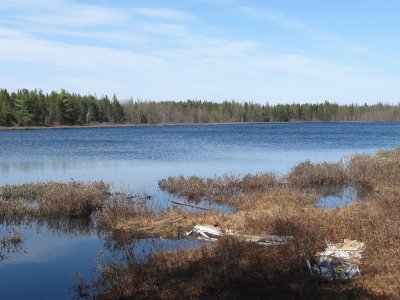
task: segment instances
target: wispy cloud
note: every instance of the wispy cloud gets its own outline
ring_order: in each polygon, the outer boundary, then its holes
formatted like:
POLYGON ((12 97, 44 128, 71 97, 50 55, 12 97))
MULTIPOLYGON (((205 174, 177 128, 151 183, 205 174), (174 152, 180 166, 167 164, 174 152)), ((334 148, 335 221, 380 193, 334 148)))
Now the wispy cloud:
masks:
POLYGON ((197 98, 215 100, 229 99, 262 101, 268 99, 278 99, 282 101, 297 101, 315 99, 325 99, 331 95, 333 86, 336 90, 334 96, 340 98, 356 97, 386 95, 381 91, 393 81, 373 72, 351 66, 334 64, 330 62, 296 54, 274 55, 258 51, 258 45, 251 42, 242 41, 230 42, 225 40, 215 41, 198 48, 194 47, 191 51, 181 50, 169 50, 147 53, 93 46, 85 46, 23 38, 14 38, 0 40, 0 60, 40 66, 35 72, 35 76, 29 76, 23 72, 18 76, 13 76, 4 80, 10 88, 37 87, 49 90, 59 87, 85 93, 111 94, 115 92, 122 97, 135 97, 154 100, 197 98), (50 74, 54 75, 54 79, 46 78, 50 74))
POLYGON ((311 46, 320 48, 331 49, 331 53, 335 48, 334 52, 350 53, 372 57, 376 55, 368 47, 360 43, 347 39, 342 36, 335 34, 327 29, 323 30, 305 21, 284 14, 276 10, 262 8, 251 6, 242 6, 238 9, 250 18, 263 22, 267 21, 287 30, 292 31, 298 36, 309 39, 311 46))
POLYGON ((289 29, 303 30, 308 28, 307 24, 295 18, 287 16, 275 10, 256 7, 250 6, 242 6, 238 9, 252 18, 257 19, 267 20, 279 26, 289 29))
POLYGON ((15 0, 2 4, 0 12, 0 60, 3 71, 0 80, 8 88, 34 87, 46 89, 64 88, 85 93, 111 94, 115 92, 122 97, 136 97, 155 100, 197 98, 216 100, 229 99, 262 101, 268 99, 287 101, 313 98, 321 100, 330 95, 345 99, 345 95, 373 98, 388 87, 395 86, 396 80, 388 76, 381 67, 354 62, 351 55, 359 56, 363 59, 371 57, 379 61, 368 48, 339 35, 315 27, 310 20, 302 20, 300 16, 292 16, 287 12, 251 6, 240 0, 220 0, 211 4, 206 0, 191 0, 193 4, 201 1, 206 8, 220 11, 212 16, 182 6, 177 9, 154 6, 154 2, 136 7, 134 2, 119 4, 82 4, 74 0, 15 0), (283 47, 275 40, 266 40, 251 34, 255 22, 237 23, 231 29, 220 24, 235 22, 239 8, 240 15, 264 24, 271 23, 271 28, 282 34, 282 27, 289 34, 308 39, 313 45, 283 47), (330 50, 317 52, 314 48, 330 50), (216 18, 228 18, 221 21, 216 18))
POLYGON ((60 6, 61 5, 65 5, 66 1, 67 0, 37 0, 33 2, 34 1, 26 0, 14 0, 12 1, 8 1, 4 2, 1 6, 3 11, 9 11, 11 10, 15 12, 20 11, 28 11, 35 12, 53 7, 55 8, 60 6))
MULTIPOLYGON (((94 40, 103 44, 105 43, 110 45, 110 47, 119 47, 123 46, 124 48, 137 47, 143 47, 150 43, 149 39, 142 35, 135 32, 127 31, 119 29, 113 30, 100 30, 96 29, 90 30, 84 30, 72 29, 34 29, 30 30, 31 34, 30 37, 39 36, 43 34, 50 35, 54 35, 58 37, 78 38, 82 40, 81 43, 93 43, 94 40)), ((1 29, 0 31, 0 37, 1 35, 1 29)))
POLYGON ((145 7, 137 7, 132 9, 133 12, 146 17, 153 18, 159 18, 172 20, 177 21, 184 21, 193 19, 196 17, 193 15, 182 11, 170 9, 155 8, 145 7))
POLYGON ((141 25, 140 24, 140 28, 144 30, 145 32, 149 33, 166 34, 170 36, 170 35, 177 36, 181 37, 183 35, 187 32, 185 26, 177 24, 165 23, 153 22, 155 23, 148 23, 141 25))
POLYGON ((373 52, 367 46, 347 40, 337 35, 316 33, 316 35, 320 41, 327 43, 327 44, 335 46, 345 50, 348 51, 360 54, 369 55, 373 55, 373 52))
POLYGON ((52 8, 45 13, 41 13, 34 15, 29 15, 22 18, 37 23, 56 25, 62 25, 72 27, 91 25, 108 25, 119 24, 125 21, 128 17, 127 13, 122 10, 105 7, 90 5, 71 5, 73 6, 52 8))
POLYGON ((6 28, 1 28, 0 26, 0 39, 5 38, 26 38, 30 37, 30 35, 23 31, 19 30, 6 28))

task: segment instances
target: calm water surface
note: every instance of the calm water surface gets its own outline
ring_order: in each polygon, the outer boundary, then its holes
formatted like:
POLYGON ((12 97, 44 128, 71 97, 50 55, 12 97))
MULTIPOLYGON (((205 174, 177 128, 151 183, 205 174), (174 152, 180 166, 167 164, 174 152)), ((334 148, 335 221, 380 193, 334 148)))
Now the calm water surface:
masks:
MULTIPOLYGON (((273 171, 284 175, 294 164, 306 159, 314 161, 335 161, 357 152, 372 153, 379 149, 400 146, 400 123, 295 123, 289 124, 178 126, 135 127, 9 131, 0 131, 0 184, 54 180, 58 181, 81 180, 102 180, 112 183, 115 190, 124 189, 136 193, 146 193, 154 196, 156 201, 168 205, 170 196, 158 190, 157 181, 165 176, 188 175, 214 176, 227 173, 239 175, 264 171, 273 171)), ((9 299, 69 299, 72 295, 71 288, 78 272, 94 277, 99 257, 116 255, 105 246, 108 242, 94 230, 77 230, 71 234, 55 226, 31 224, 18 227, 24 238, 23 246, 15 253, 9 253, 8 259, 0 263, 0 298, 9 299)), ((142 240, 136 244, 137 249, 151 249, 157 241, 142 240)), ((161 244, 172 249, 178 245, 180 241, 165 241, 161 244)), ((0 239, 8 228, 3 225, 0 229, 0 239)))

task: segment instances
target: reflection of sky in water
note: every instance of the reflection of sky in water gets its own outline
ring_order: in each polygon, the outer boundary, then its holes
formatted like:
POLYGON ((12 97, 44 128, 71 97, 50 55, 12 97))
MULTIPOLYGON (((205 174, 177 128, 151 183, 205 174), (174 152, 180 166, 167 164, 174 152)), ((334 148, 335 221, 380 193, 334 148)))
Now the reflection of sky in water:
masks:
MULTIPOLYGON (((214 176, 229 173, 235 175, 268 171, 284 174, 295 164, 306 159, 314 161, 334 161, 357 152, 373 152, 381 148, 390 148, 400 145, 400 123, 296 123, 288 124, 177 126, 37 130, 17 131, 0 131, 0 184, 54 180, 58 181, 79 180, 102 180, 112 183, 115 190, 123 188, 136 193, 148 193, 165 204, 173 197, 157 189, 157 182, 164 177, 182 175, 214 176)), ((77 234, 72 236, 53 232, 45 228, 37 233, 35 226, 21 229, 24 240, 23 249, 27 251, 9 255, 9 260, 0 264, 0 276, 2 299, 70 299, 75 272, 80 272, 88 278, 93 278, 100 251, 106 252, 103 240, 92 233, 87 235, 77 234)), ((182 244, 178 241, 140 240, 134 246, 136 252, 145 254, 153 249, 162 248, 173 249, 182 244)), ((337 206, 337 198, 328 197, 323 200, 327 207, 337 206)), ((342 196, 350 198, 351 192, 345 191, 342 196)))
POLYGON ((319 197, 316 203, 316 207, 327 208, 334 208, 347 206, 357 199, 358 193, 356 189, 352 187, 346 187, 342 188, 341 192, 337 194, 326 195, 322 196, 319 197))
MULTIPOLYGON (((97 275, 97 268, 99 263, 122 258, 123 251, 111 252, 104 247, 104 241, 94 233, 87 235, 76 234, 73 236, 49 230, 44 227, 39 230, 33 225, 18 228, 24 239, 21 252, 17 253, 9 253, 6 261, 0 263, 1 299, 71 299, 73 295, 71 289, 77 278, 77 274, 81 273, 87 279, 94 279, 97 275)), ((206 241, 186 240, 141 239, 134 242, 131 248, 139 260, 145 259, 148 255, 158 250, 172 250, 180 248, 191 248, 198 246, 205 245, 206 241)))
POLYGON ((97 263, 96 258, 103 249, 103 242, 94 235, 84 236, 77 235, 73 236, 55 233, 45 229, 37 231, 34 225, 22 228, 18 228, 23 237, 22 251, 18 253, 8 255, 8 259, 4 262, 0 264, 1 296, 2 299, 71 299, 72 293, 71 288, 78 272, 79 272, 91 279, 97 267, 97 263))

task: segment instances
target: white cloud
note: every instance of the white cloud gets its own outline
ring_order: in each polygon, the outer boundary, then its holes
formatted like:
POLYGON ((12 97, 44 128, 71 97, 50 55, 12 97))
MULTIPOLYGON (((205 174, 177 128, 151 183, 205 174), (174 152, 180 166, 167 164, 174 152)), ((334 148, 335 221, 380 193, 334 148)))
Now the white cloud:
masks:
POLYGON ((71 27, 90 25, 108 25, 119 24, 123 22, 127 19, 129 14, 123 9, 107 6, 95 5, 77 4, 71 1, 65 0, 56 0, 52 1, 44 0, 35 1, 21 0, 16 0, 3 5, 0 14, 2 18, 21 25, 26 22, 32 26, 43 24, 53 27, 58 26, 66 26, 71 27))
POLYGON ((295 18, 290 17, 286 16, 278 11, 256 7, 248 6, 241 6, 239 9, 240 11, 245 13, 251 17, 251 18, 267 20, 279 26, 283 27, 287 29, 303 30, 308 28, 307 24, 295 18))
MULTIPOLYGON (((58 29, 44 29, 34 30, 36 29, 29 31, 32 33, 31 38, 34 33, 38 36, 42 34, 46 34, 55 35, 59 37, 70 37, 83 38, 87 41, 91 40, 95 40, 100 42, 109 43, 113 46, 117 46, 122 45, 126 48, 138 46, 144 46, 149 43, 149 39, 139 33, 117 29, 117 30, 95 30, 58 29)), ((1 37, 1 30, 0 35, 1 37)))
POLYGON ((319 40, 328 44, 329 45, 338 47, 347 51, 364 55, 371 55, 373 54, 371 50, 367 47, 363 45, 352 42, 345 39, 339 36, 330 34, 316 34, 319 40))
POLYGON ((22 17, 25 20, 43 24, 50 24, 53 26, 62 25, 72 27, 90 25, 110 25, 123 23, 128 17, 127 13, 122 10, 90 5, 69 5, 49 9, 44 13, 40 13, 32 15, 26 15, 22 17))
POLYGON ((186 32, 186 27, 181 25, 166 23, 147 23, 143 25, 140 28, 148 32, 160 34, 166 34, 176 36, 181 36, 185 34, 186 32))
MULTIPOLYGON (((154 100, 195 98, 213 100, 233 99, 262 101, 267 100, 289 101, 335 99, 353 99, 357 97, 371 99, 378 95, 387 95, 394 90, 395 81, 378 70, 358 65, 352 62, 339 62, 334 57, 308 52, 299 53, 294 49, 270 49, 265 41, 246 39, 246 35, 233 35, 225 36, 204 19, 178 10, 142 7, 131 9, 98 5, 82 5, 70 0, 40 1, 16 0, 14 6, 7 4, 4 12, 0 12, 6 18, 0 19, 0 59, 3 69, 1 80, 9 88, 42 88, 47 91, 60 88, 83 93, 111 94, 115 92, 122 97, 135 97, 154 100), (206 34, 197 29, 202 26, 207 26, 206 34), (194 18, 199 26, 191 27, 194 18)), ((241 8, 248 16, 266 20, 284 28, 313 37, 317 42, 363 55, 368 55, 368 49, 335 36, 320 32, 304 22, 275 11, 246 6, 241 8)))
POLYGON ((144 99, 181 99, 194 98, 216 100, 230 99, 263 101, 267 100, 291 101, 331 99, 346 99, 358 97, 363 100, 385 95, 385 88, 394 82, 369 69, 338 64, 308 56, 293 54, 274 54, 264 51, 259 44, 249 41, 233 41, 203 37, 201 47, 197 41, 199 37, 185 32, 185 44, 188 48, 178 49, 169 49, 144 53, 96 46, 75 45, 62 42, 50 42, 12 32, 0 39, 0 60, 7 62, 12 61, 32 66, 23 74, 4 81, 10 88, 33 87, 47 89, 64 88, 83 93, 111 94, 115 92, 122 97, 138 97, 144 99), (50 74, 57 79, 50 80, 46 77, 50 74))
POLYGON ((127 51, 95 46, 76 45, 28 38, 29 39, 0 39, 0 60, 5 61, 9 61, 33 63, 50 66, 81 70, 97 70, 102 68, 117 69, 119 68, 134 67, 138 65, 144 66, 147 64, 152 64, 161 63, 158 59, 149 55, 127 51))
POLYGON ((137 7, 132 9, 133 12, 149 18, 159 18, 172 20, 179 21, 184 21, 189 20, 195 18, 194 15, 182 11, 170 9, 153 8, 145 7, 137 7))
POLYGON ((0 38, 26 38, 30 36, 26 33, 20 30, 11 29, 7 28, 4 28, 0 27, 0 38))
POLYGON ((5 11, 39 11, 44 9, 55 8, 65 4, 67 2, 64 0, 37 0, 33 1, 29 0, 14 0, 12 1, 2 1, 5 2, 1 4, 2 10, 5 11))

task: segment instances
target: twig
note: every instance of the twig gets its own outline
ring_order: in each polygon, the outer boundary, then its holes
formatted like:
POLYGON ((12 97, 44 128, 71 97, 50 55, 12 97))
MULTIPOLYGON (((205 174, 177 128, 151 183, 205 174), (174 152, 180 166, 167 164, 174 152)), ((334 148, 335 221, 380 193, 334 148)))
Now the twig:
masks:
POLYGON ((211 211, 217 211, 215 210, 210 208, 202 207, 186 203, 174 201, 171 201, 171 203, 179 205, 192 207, 198 209, 206 210, 211 211))

